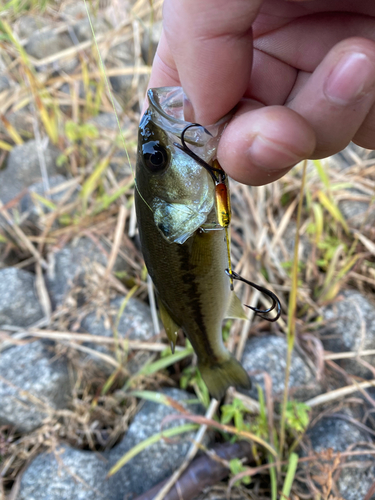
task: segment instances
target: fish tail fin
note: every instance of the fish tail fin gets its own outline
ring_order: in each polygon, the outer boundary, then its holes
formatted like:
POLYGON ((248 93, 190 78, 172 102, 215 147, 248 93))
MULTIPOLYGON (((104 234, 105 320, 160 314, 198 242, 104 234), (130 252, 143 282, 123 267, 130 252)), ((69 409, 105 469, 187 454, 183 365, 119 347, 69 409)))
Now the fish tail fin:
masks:
POLYGON ((198 358, 198 367, 211 396, 218 400, 219 400, 224 396, 227 389, 231 386, 248 390, 251 389, 251 381, 246 371, 243 367, 233 356, 228 353, 228 356, 221 361, 216 363, 204 362, 200 362, 198 358))

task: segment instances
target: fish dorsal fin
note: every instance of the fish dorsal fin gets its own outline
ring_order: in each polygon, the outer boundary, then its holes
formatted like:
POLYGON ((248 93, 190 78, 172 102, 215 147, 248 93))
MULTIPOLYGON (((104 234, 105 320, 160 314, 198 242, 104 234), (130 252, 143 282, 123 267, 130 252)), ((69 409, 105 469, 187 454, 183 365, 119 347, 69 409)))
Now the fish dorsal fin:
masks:
POLYGON ((237 296, 234 291, 231 291, 226 311, 225 318, 242 319, 248 319, 248 318, 245 313, 239 298, 237 296))
POLYGON ((160 299, 158 301, 160 316, 168 338, 170 342, 171 346, 172 353, 174 353, 175 348, 177 339, 178 332, 180 328, 174 321, 170 316, 165 307, 160 299))

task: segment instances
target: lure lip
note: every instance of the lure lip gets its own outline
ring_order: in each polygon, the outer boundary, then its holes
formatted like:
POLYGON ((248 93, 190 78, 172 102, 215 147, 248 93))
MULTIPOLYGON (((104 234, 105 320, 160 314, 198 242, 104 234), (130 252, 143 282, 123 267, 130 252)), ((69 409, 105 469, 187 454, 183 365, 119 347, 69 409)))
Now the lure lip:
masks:
MULTIPOLYGON (((163 123, 163 127, 176 136, 180 138, 182 133, 186 126, 192 122, 180 119, 167 112, 161 103, 161 97, 165 96, 169 102, 178 97, 183 102, 184 99, 188 100, 188 98, 182 88, 183 87, 169 86, 166 87, 150 88, 147 92, 148 99, 151 106, 154 108, 157 113, 167 120, 167 123, 163 123), (181 130, 172 129, 171 124, 180 126, 181 130)), ((232 111, 213 124, 203 127, 207 130, 212 129, 219 129, 227 123, 232 115, 232 111)), ((210 134, 214 137, 218 134, 210 134)))

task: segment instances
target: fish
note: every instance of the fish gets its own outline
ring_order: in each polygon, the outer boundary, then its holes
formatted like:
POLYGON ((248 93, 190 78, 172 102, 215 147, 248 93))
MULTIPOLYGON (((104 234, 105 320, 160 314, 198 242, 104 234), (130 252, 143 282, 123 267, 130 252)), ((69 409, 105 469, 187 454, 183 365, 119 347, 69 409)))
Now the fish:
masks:
POLYGON ((215 185, 209 172, 198 161, 200 157, 208 164, 213 165, 219 138, 226 122, 226 118, 211 127, 196 126, 184 120, 185 110, 189 108, 187 99, 181 87, 165 87, 148 90, 148 108, 142 118, 139 127, 137 158, 135 177, 135 205, 141 246, 146 266, 155 288, 162 322, 173 350, 180 328, 189 340, 197 356, 199 370, 211 396, 220 401, 229 386, 247 390, 251 388, 251 382, 247 372, 225 347, 222 335, 222 323, 225 318, 236 318, 247 319, 240 301, 233 290, 225 270, 228 266, 228 251, 225 233, 218 223, 217 203, 215 197, 215 185), (184 131, 192 155, 187 155, 180 143, 184 131))

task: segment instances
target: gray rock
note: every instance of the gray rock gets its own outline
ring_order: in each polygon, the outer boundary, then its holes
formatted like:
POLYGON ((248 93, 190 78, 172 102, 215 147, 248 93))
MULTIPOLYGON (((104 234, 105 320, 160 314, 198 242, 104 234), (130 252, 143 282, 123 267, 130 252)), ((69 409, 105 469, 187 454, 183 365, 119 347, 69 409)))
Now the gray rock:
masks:
MULTIPOLYGON (((123 104, 128 103, 133 96, 134 92, 132 88, 133 75, 119 75, 117 76, 111 76, 109 79, 112 86, 113 90, 121 99, 123 104)), ((132 63, 127 66, 132 66, 132 63)))
POLYGON ((340 200, 338 204, 340 210, 347 221, 348 221, 349 225, 355 228, 359 228, 363 225, 373 226, 375 219, 375 207, 372 203, 372 208, 370 208, 370 197, 368 194, 364 193, 357 189, 347 189, 348 197, 349 198, 340 200))
MULTIPOLYGON (((16 130, 21 137, 27 140, 33 137, 34 133, 32 121, 32 116, 27 107, 26 107, 19 110, 6 114, 6 118, 10 123, 16 130)), ((0 133, 1 133, 7 136, 8 133, 3 123, 1 121, 0 126, 0 133)))
MULTIPOLYGON (((74 24, 73 28, 76 35, 79 41, 82 42, 86 40, 89 40, 93 38, 91 27, 88 19, 86 18, 74 24)), ((107 32, 110 28, 108 24, 103 18, 97 17, 98 18, 91 17, 91 20, 95 34, 96 36, 103 33, 107 32)))
MULTIPOLYGON (((280 241, 275 248, 275 252, 277 257, 280 262, 290 262, 293 260, 295 244, 295 239, 297 228, 295 220, 290 220, 286 228, 280 241)), ((300 237, 298 249, 299 260, 303 262, 309 259, 312 250, 312 246, 310 240, 306 234, 302 234, 300 237)))
MULTIPOLYGON (((323 317, 329 323, 320 332, 320 336, 325 349, 334 352, 340 352, 355 351, 375 348, 375 305, 359 292, 352 290, 346 290, 339 295, 334 303, 322 309, 323 317)), ((372 372, 367 368, 354 359, 336 360, 348 373, 360 376, 364 378, 373 378, 372 372)), ((363 360, 373 365, 375 364, 375 356, 363 356, 363 360)))
POLYGON ((0 424, 15 426, 17 430, 23 433, 31 432, 42 424, 44 420, 52 410, 65 407, 68 401, 69 393, 69 378, 66 364, 56 360, 52 361, 53 353, 49 353, 40 340, 26 345, 13 347, 1 353, 0 360, 0 424), (4 379, 8 380, 7 384, 4 379))
MULTIPOLYGON (((49 258, 49 268, 46 277, 46 283, 50 296, 52 304, 55 306, 62 304, 66 295, 73 283, 80 286, 85 286, 85 274, 92 272, 92 263, 97 262, 105 267, 108 261, 109 249, 103 241, 98 245, 88 238, 84 237, 67 244, 63 249, 50 253, 49 258)), ((127 268, 127 264, 119 257, 118 257, 113 270, 123 270, 127 268)))
MULTIPOLYGON (((29 187, 28 192, 21 200, 21 211, 23 218, 35 225, 40 225, 41 217, 46 214, 50 213, 51 209, 47 206, 33 197, 33 193, 39 195, 57 205, 67 194, 67 192, 72 188, 66 188, 56 191, 56 188, 67 181, 66 177, 59 175, 48 178, 50 188, 46 193, 44 190, 44 185, 42 181, 33 184, 29 187)), ((78 193, 77 188, 72 194, 69 199, 66 200, 66 204, 72 202, 78 193)), ((57 228, 57 222, 53 223, 57 228)))
MULTIPOLYGON (((154 335, 153 324, 149 307, 138 299, 130 298, 120 318, 117 331, 119 339, 124 339, 144 341, 150 340, 154 335)), ((100 335, 108 337, 113 337, 115 333, 105 325, 116 325, 118 312, 123 302, 124 297, 120 296, 112 300, 110 304, 110 308, 106 311, 106 318, 102 317, 98 318, 96 313, 91 313, 84 318, 81 324, 82 329, 93 335, 100 335)), ((130 373, 134 373, 149 360, 151 354, 144 352, 135 352, 129 359, 126 367, 130 373)), ((96 344, 89 344, 89 347, 100 352, 111 355, 115 358, 114 351, 114 346, 109 347, 96 344)), ((113 371, 113 367, 103 363, 98 358, 94 358, 94 362, 99 366, 101 370, 109 374, 113 371)), ((90 354, 85 360, 93 359, 90 354)))
MULTIPOLYGON (((66 96, 71 96, 72 94, 72 86, 68 83, 66 82, 61 85, 60 89, 59 89, 61 93, 68 95, 66 96)), ((72 99, 68 98, 66 103, 61 103, 60 107, 61 107, 62 112, 68 114, 70 111, 73 103, 72 99)), ((84 99, 85 99, 86 94, 84 85, 82 81, 81 80, 78 84, 78 94, 79 98, 84 99)), ((90 89, 94 95, 96 93, 96 89, 94 86, 90 85, 90 89)))
MULTIPOLYGON (((45 32, 36 32, 30 37, 25 47, 26 52, 35 58, 41 60, 47 57, 58 53, 72 46, 73 43, 70 37, 65 33, 56 33, 52 31, 47 31, 45 32)), ((77 57, 71 57, 63 58, 54 64, 57 69, 62 69, 67 72, 72 72, 78 63, 77 57)), ((38 65, 38 69, 42 69, 38 65)))
POLYGON ((5 268, 0 270, 0 326, 7 325, 26 327, 33 324, 42 318, 44 315, 35 290, 35 279, 33 274, 23 270, 15 268, 5 268))
POLYGON ((2 74, 0 74, 0 93, 10 88, 10 82, 7 76, 2 74))
POLYGON ((335 169, 340 170, 344 170, 357 164, 375 157, 375 152, 372 150, 365 149, 351 142, 345 149, 334 155, 329 158, 330 165, 332 165, 335 169))
POLYGON ((69 37, 65 34, 57 34, 52 31, 49 31, 41 33, 39 32, 34 33, 30 38, 27 43, 25 47, 26 52, 32 56, 37 59, 42 59, 46 57, 57 53, 72 46, 72 42, 69 37))
MULTIPOLYGON (((114 111, 110 113, 102 113, 89 120, 88 123, 95 125, 99 132, 99 136, 108 139, 101 144, 99 140, 98 146, 101 151, 107 151, 108 147, 108 140, 116 140, 116 137, 120 138, 120 134, 117 120, 114 111)), ((110 166, 118 180, 132 173, 127 157, 122 145, 122 141, 118 139, 120 145, 112 157, 110 162, 110 166)), ((126 137, 136 137, 137 135, 138 124, 133 123, 127 116, 121 119, 120 123, 122 134, 126 135, 126 137)))
MULTIPOLYGON (((128 68, 133 68, 135 58, 133 44, 130 40, 119 44, 111 48, 108 53, 107 61, 108 67, 113 68, 119 67, 128 68)), ((113 90, 121 100, 123 104, 127 104, 130 99, 134 96, 134 89, 132 89, 133 75, 129 74, 130 75, 125 75, 111 76, 109 79, 111 83, 113 90)))
POLYGON ((108 129, 108 130, 117 132, 118 128, 117 120, 115 115, 113 111, 109 113, 101 113, 95 117, 92 118, 87 122, 94 125, 99 129, 108 129))
MULTIPOLYGON (((190 446, 189 438, 193 438, 193 433, 186 434, 176 442, 172 444, 162 440, 150 446, 135 457, 112 477, 107 480, 106 476, 110 468, 128 451, 138 443, 161 430, 161 423, 166 416, 177 412, 171 408, 147 401, 134 419, 121 443, 107 453, 103 453, 104 459, 92 452, 76 450, 68 446, 59 449, 59 463, 53 454, 42 453, 29 466, 22 478, 18 500, 97 500, 101 499, 112 500, 131 500, 136 496, 146 491, 156 484, 170 475, 182 462, 184 457, 190 446), (77 481, 74 477, 78 477, 84 481, 77 481)), ((186 392, 175 389, 169 389, 164 392, 183 404, 191 397, 186 392)), ((164 429, 183 424, 179 419, 163 426, 164 429)), ((188 406, 189 410, 196 413, 201 411, 198 407, 188 406)))
POLYGON ((153 61, 162 32, 162 21, 155 22, 151 27, 146 28, 144 34, 141 46, 141 50, 143 59, 146 64, 151 65, 153 61))
MULTIPOLYGON (((119 44, 113 47, 109 50, 106 62, 109 68, 115 68, 119 67, 131 69, 134 65, 135 57, 134 49, 132 41, 128 41, 119 44)), ((127 104, 130 99, 134 96, 134 89, 132 88, 133 76, 132 72, 128 75, 116 75, 109 78, 114 92, 116 92, 117 96, 122 102, 122 104, 127 104)), ((139 85, 143 79, 140 76, 139 85)))
POLYGON ((17 25, 18 32, 19 38, 28 38, 36 32, 46 26, 46 21, 42 17, 38 16, 25 15, 19 18, 17 25))
MULTIPOLYGON (((336 451, 342 452, 348 449, 349 446, 357 443, 370 442, 369 436, 353 424, 342 419, 340 416, 332 415, 331 417, 321 419, 307 434, 314 452, 320 453, 330 448, 336 451)), ((367 455, 348 457, 346 464, 349 466, 342 468, 337 482, 337 486, 340 494, 345 500, 358 500, 364 498, 375 480, 375 458, 367 455)), ((355 447, 356 450, 365 448, 355 447)), ((317 468, 317 476, 320 475, 317 468)))
MULTIPOLYGON (((120 133, 118 124, 116 116, 114 112, 107 113, 101 113, 87 121, 89 123, 95 125, 99 131, 100 134, 114 132, 116 135, 120 133)), ((123 133, 127 133, 129 137, 137 134, 138 124, 133 123, 128 117, 123 117, 121 120, 119 116, 121 129, 123 133)))
MULTIPOLYGON (((258 398, 256 385, 259 384, 264 392, 264 376, 260 373, 254 375, 250 372, 266 372, 271 376, 272 382, 272 389, 274 397, 278 399, 282 396, 284 389, 285 369, 286 365, 287 345, 285 338, 266 335, 268 336, 254 337, 247 341, 242 359, 242 363, 245 369, 250 373, 253 384, 251 391, 252 397, 258 398)), ((295 399, 301 399, 305 400, 321 392, 321 389, 314 376, 310 368, 296 351, 294 351, 292 357, 289 386, 291 397, 295 399)))
MULTIPOLYGON (((61 14, 66 17, 70 20, 75 19, 84 19, 87 17, 87 13, 86 8, 84 3, 73 1, 73 2, 61 6, 61 14)), ((88 5, 90 11, 90 5, 88 5)))
MULTIPOLYGON (((10 153, 8 159, 6 169, 0 171, 0 199, 5 205, 22 191, 33 183, 41 179, 41 173, 37 151, 36 143, 33 139, 21 145, 15 146, 10 153)), ((47 172, 50 177, 59 173, 56 165, 56 161, 60 153, 58 149, 50 144, 43 152, 46 164, 47 172)))
MULTIPOLYGON (((194 434, 190 433, 178 439, 177 443, 172 444, 162 440, 141 453, 122 469, 117 478, 118 489, 122 483, 128 481, 127 492, 139 495, 167 477, 181 464, 191 444, 188 440, 193 438, 194 434), (143 474, 146 469, 148 474, 143 474)), ((141 441, 150 437, 161 430, 161 424, 166 416, 178 413, 170 407, 147 402, 132 423, 127 434, 121 444, 112 450, 109 459, 112 466, 129 450, 141 441)), ((191 412, 197 414, 203 414, 203 408, 197 405, 187 405, 187 400, 192 399, 190 394, 178 389, 165 389, 163 392, 185 406, 191 412)), ((185 424, 186 420, 176 420, 164 425, 163 430, 185 424)))
POLYGON ((135 56, 133 38, 124 42, 119 43, 111 47, 108 52, 107 61, 110 67, 116 66, 127 65, 134 65, 135 56))

